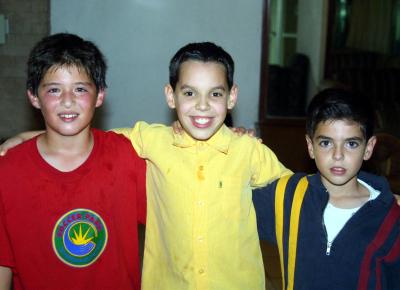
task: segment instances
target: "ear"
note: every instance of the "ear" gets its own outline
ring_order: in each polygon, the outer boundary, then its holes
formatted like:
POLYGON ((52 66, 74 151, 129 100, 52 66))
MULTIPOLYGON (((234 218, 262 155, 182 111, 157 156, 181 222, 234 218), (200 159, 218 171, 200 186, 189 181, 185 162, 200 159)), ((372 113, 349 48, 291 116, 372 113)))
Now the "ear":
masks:
POLYGON ((168 103, 169 108, 173 109, 177 108, 176 107, 175 103, 174 90, 170 84, 166 84, 164 88, 164 92, 166 99, 167 105, 168 103))
POLYGON ((372 136, 367 142, 365 151, 363 159, 366 160, 370 159, 372 155, 375 145, 377 141, 377 140, 376 136, 372 136))
POLYGON ((33 107, 38 108, 36 109, 40 109, 41 108, 39 98, 31 92, 32 91, 28 89, 27 92, 28 98, 33 107))
POLYGON ((310 135, 305 135, 305 137, 307 145, 308 152, 311 159, 314 159, 315 158, 313 150, 313 144, 312 139, 308 136, 310 135))
POLYGON ((238 86, 235 84, 233 84, 232 88, 231 88, 229 96, 227 102, 227 107, 230 111, 234 107, 237 101, 238 91, 238 86))
POLYGON ((101 89, 101 91, 100 89, 97 95, 97 98, 95 106, 96 108, 101 106, 103 104, 106 94, 106 93, 105 89, 101 89))

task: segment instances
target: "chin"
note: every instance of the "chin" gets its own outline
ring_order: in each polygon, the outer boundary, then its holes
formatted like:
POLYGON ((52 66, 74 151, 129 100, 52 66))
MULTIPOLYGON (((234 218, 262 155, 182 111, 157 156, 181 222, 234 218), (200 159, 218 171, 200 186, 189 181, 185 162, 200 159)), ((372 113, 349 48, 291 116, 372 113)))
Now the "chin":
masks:
POLYGON ((209 135, 205 136, 201 135, 196 134, 198 135, 192 135, 193 138, 200 141, 206 141, 212 137, 213 136, 207 136, 209 135))
POLYGON ((84 127, 68 128, 63 128, 59 130, 55 130, 61 135, 66 136, 75 136, 79 134, 85 130, 91 128, 88 126, 84 127))
POLYGON ((211 138, 213 134, 212 133, 200 132, 192 132, 194 133, 189 133, 192 137, 193 138, 200 141, 205 141, 211 138))

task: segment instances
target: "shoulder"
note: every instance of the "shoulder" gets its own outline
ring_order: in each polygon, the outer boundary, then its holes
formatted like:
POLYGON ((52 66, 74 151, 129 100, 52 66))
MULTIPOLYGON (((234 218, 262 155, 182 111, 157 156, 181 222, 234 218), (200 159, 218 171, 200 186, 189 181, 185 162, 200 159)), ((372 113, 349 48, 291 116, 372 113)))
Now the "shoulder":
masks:
POLYGON ((155 124, 150 124, 144 121, 137 121, 132 127, 116 128, 112 129, 113 132, 120 134, 122 134, 128 138, 132 140, 132 139, 136 139, 142 136, 143 135, 148 135, 159 134, 162 132, 172 132, 172 128, 161 124, 153 123, 155 124))
POLYGON ((264 187, 260 188, 254 189, 254 191, 259 192, 265 192, 274 193, 277 189, 278 184, 280 188, 285 190, 285 192, 294 192, 294 191, 302 178, 306 177, 308 182, 308 178, 307 174, 303 173, 297 173, 293 174, 289 174, 281 177, 264 187))
POLYGON ((130 145, 131 147, 129 140, 122 134, 116 132, 110 131, 105 131, 94 129, 93 128, 93 132, 95 136, 95 140, 99 142, 100 142, 106 146, 123 146, 130 145))
POLYGON ((274 194, 283 194, 287 200, 291 200, 294 198, 296 190, 300 190, 303 194, 307 192, 309 187, 309 178, 311 177, 304 173, 298 172, 300 173, 290 174, 281 177, 272 183, 271 186, 274 190, 274 194))
POLYGON ((273 153, 271 149, 266 145, 259 141, 257 137, 252 137, 247 134, 239 135, 233 132, 227 127, 222 130, 225 140, 229 140, 229 149, 238 150, 244 154, 256 154, 260 152, 264 152, 273 153))
POLYGON ((246 134, 239 136, 238 134, 234 133, 229 129, 226 129, 230 132, 228 132, 231 142, 230 147, 235 148, 248 153, 258 155, 258 154, 270 156, 275 156, 275 153, 265 144, 259 141, 260 140, 256 137, 250 136, 246 134))
POLYGON ((5 167, 13 166, 15 164, 26 161, 27 156, 31 156, 31 155, 36 153, 35 151, 36 139, 38 138, 34 138, 18 145, 13 148, 9 149, 6 155, 2 157, 0 157, 0 170, 5 167))
POLYGON ((133 129, 141 132, 141 134, 146 134, 144 135, 150 136, 164 134, 170 134, 172 137, 172 128, 163 124, 155 123, 150 124, 143 121, 138 121, 135 125, 133 129))
POLYGON ((298 172, 299 173, 284 175, 286 176, 281 177, 273 183, 275 187, 280 186, 285 189, 286 192, 294 192, 297 187, 302 180, 306 181, 307 182, 303 184, 308 187, 309 183, 309 178, 312 176, 308 176, 306 173, 298 172))
POLYGON ((376 175, 368 172, 362 171, 360 171, 357 177, 361 180, 369 185, 375 189, 381 191, 390 191, 390 188, 386 178, 385 177, 376 175))
POLYGON ((148 123, 144 121, 137 121, 132 128, 133 131, 149 131, 149 132, 166 130, 172 128, 163 124, 155 123, 148 123))
POLYGON ((130 129, 130 133, 127 137, 132 141, 139 139, 147 143, 153 141, 157 141, 160 137, 165 138, 172 138, 173 135, 171 127, 156 123, 150 124, 143 121, 139 121, 130 129))
POLYGON ((137 154, 133 147, 131 142, 124 135, 111 131, 104 131, 95 129, 93 130, 95 137, 95 142, 98 142, 100 147, 105 152, 115 158, 121 155, 123 158, 127 158, 132 155, 136 157, 137 154))
POLYGON ((96 157, 96 164, 111 164, 117 167, 121 172, 125 172, 124 174, 128 172, 144 172, 146 167, 145 161, 138 155, 129 139, 127 139, 124 135, 109 131, 94 130, 95 138, 95 142, 98 142, 96 157))
POLYGON ((387 204, 393 202, 395 198, 394 197, 389 184, 386 178, 385 177, 362 171, 358 174, 357 178, 364 182, 370 186, 374 189, 380 192, 379 196, 373 201, 383 202, 387 204))
POLYGON ((254 137, 247 134, 240 135, 234 132, 229 128, 224 125, 223 126, 222 131, 224 135, 229 137, 230 138, 232 142, 240 144, 256 145, 257 143, 259 144, 263 144, 258 141, 257 137, 254 137))

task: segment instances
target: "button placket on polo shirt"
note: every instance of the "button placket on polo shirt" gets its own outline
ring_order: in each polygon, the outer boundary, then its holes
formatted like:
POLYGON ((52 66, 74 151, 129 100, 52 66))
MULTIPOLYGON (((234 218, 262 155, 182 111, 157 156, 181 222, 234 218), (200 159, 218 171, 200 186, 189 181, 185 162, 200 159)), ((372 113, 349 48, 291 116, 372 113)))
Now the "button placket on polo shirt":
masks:
POLYGON ((194 195, 193 231, 194 266, 195 271, 196 289, 208 289, 207 269, 208 261, 207 224, 207 188, 207 163, 205 165, 207 153, 207 145, 203 142, 199 142, 197 145, 197 162, 195 170, 196 180, 196 189, 194 195))

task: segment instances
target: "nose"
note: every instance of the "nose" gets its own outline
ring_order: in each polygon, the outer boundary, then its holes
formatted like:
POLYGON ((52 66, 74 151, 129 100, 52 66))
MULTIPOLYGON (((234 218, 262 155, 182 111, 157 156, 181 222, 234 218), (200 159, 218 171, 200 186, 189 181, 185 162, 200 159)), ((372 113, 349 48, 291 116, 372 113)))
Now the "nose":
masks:
POLYGON ((210 107, 208 97, 206 96, 200 96, 197 101, 195 106, 197 110, 204 111, 209 110, 210 107))
POLYGON ((342 160, 344 158, 343 149, 341 146, 335 146, 333 150, 333 159, 336 160, 342 160))
POLYGON ((61 103, 64 107, 69 108, 72 106, 75 101, 75 97, 74 93, 69 91, 66 91, 62 93, 61 99, 61 103))

